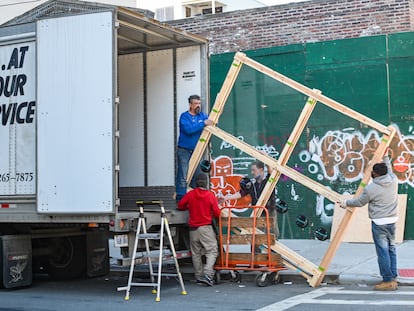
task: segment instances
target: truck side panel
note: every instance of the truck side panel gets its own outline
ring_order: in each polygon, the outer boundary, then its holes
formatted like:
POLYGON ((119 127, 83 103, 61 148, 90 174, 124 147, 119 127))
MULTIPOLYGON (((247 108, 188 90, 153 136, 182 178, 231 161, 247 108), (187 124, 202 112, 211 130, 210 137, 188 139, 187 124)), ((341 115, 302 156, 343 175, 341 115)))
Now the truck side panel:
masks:
POLYGON ((35 155, 36 145, 35 129, 36 125, 35 115, 36 103, 35 84, 36 86, 35 67, 36 54, 34 42, 25 42, 0 46, 0 139, 2 146, 0 153, 0 196, 12 197, 17 195, 32 196, 36 194, 36 159, 35 155))
POLYGON ((38 127, 37 157, 38 161, 38 194, 37 209, 39 213, 74 214, 111 213, 114 209, 114 158, 113 149, 114 139, 113 130, 114 89, 113 85, 114 69, 114 27, 113 16, 111 12, 98 13, 41 20, 37 21, 37 95, 39 106, 37 111, 38 127))
POLYGON ((165 186, 174 185, 174 156, 175 152, 174 133, 174 91, 173 68, 173 50, 161 50, 147 53, 147 120, 148 138, 148 143, 147 147, 148 157, 148 186, 165 186))
POLYGON ((118 73, 120 104, 119 110, 120 128, 119 156, 120 158, 120 187, 138 186, 142 187, 145 185, 144 180, 145 164, 144 160, 145 150, 145 146, 144 135, 145 131, 144 124, 144 82, 143 53, 131 54, 123 55, 118 57, 118 73))

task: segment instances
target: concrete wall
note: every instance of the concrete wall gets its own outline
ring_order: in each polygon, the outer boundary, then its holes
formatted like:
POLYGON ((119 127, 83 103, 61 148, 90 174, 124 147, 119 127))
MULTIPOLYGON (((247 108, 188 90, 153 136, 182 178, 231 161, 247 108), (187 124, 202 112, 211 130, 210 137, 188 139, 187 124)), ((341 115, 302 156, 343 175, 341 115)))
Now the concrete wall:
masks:
POLYGON ((315 0, 275 6, 223 13, 214 15, 201 16, 168 22, 170 25, 207 37, 210 41, 210 53, 217 54, 242 50, 249 50, 274 46, 281 46, 296 43, 313 42, 401 32, 414 30, 414 0, 315 0))

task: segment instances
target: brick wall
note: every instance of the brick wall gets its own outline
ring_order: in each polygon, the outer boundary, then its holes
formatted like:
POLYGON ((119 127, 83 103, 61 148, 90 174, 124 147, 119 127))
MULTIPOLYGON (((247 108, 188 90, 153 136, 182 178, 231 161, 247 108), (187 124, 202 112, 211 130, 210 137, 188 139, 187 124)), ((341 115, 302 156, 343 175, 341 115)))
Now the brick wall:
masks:
POLYGON ((306 2, 294 3, 282 5, 196 17, 168 22, 172 26, 177 27, 193 33, 202 35, 210 40, 210 54, 216 54, 243 50, 247 50, 298 43, 311 42, 358 37, 408 31, 414 30, 414 0, 314 0, 306 2))

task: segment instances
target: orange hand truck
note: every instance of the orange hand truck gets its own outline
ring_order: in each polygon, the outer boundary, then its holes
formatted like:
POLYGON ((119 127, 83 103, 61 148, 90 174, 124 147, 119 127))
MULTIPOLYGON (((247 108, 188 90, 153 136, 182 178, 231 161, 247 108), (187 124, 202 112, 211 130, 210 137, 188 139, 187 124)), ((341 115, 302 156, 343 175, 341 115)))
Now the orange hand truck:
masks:
POLYGON ((267 209, 260 206, 238 207, 230 207, 226 206, 221 209, 221 214, 219 220, 219 255, 215 265, 216 275, 216 282, 220 282, 220 271, 225 270, 230 271, 230 281, 237 282, 241 280, 241 276, 238 270, 249 271, 258 271, 262 273, 256 276, 256 285, 260 287, 266 286, 273 282, 277 281, 279 276, 278 272, 286 269, 282 263, 282 259, 280 255, 272 251, 270 247, 275 243, 275 236, 271 231, 275 221, 273 218, 269 219, 269 215, 267 209), (253 214, 246 213, 253 216, 245 217, 240 217, 233 215, 233 211, 243 209, 251 209, 253 214), (263 210, 264 216, 259 217, 259 210, 263 210))

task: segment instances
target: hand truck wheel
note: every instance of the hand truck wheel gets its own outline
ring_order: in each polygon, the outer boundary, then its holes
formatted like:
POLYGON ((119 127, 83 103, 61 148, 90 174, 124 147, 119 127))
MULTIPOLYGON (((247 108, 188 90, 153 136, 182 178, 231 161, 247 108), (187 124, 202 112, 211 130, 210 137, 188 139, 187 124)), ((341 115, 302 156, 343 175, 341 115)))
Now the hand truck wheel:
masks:
POLYGON ((271 272, 268 277, 271 284, 276 284, 280 282, 280 276, 279 272, 271 272))
POLYGON ((214 278, 215 285, 216 284, 220 284, 221 282, 221 278, 220 271, 215 271, 214 278))
POLYGON ((257 286, 260 287, 265 287, 269 285, 271 281, 270 280, 270 274, 265 272, 257 275, 255 281, 257 286))
POLYGON ((241 276, 239 272, 237 271, 235 271, 231 270, 229 274, 230 277, 230 281, 236 283, 236 282, 240 282, 241 280, 241 276))

